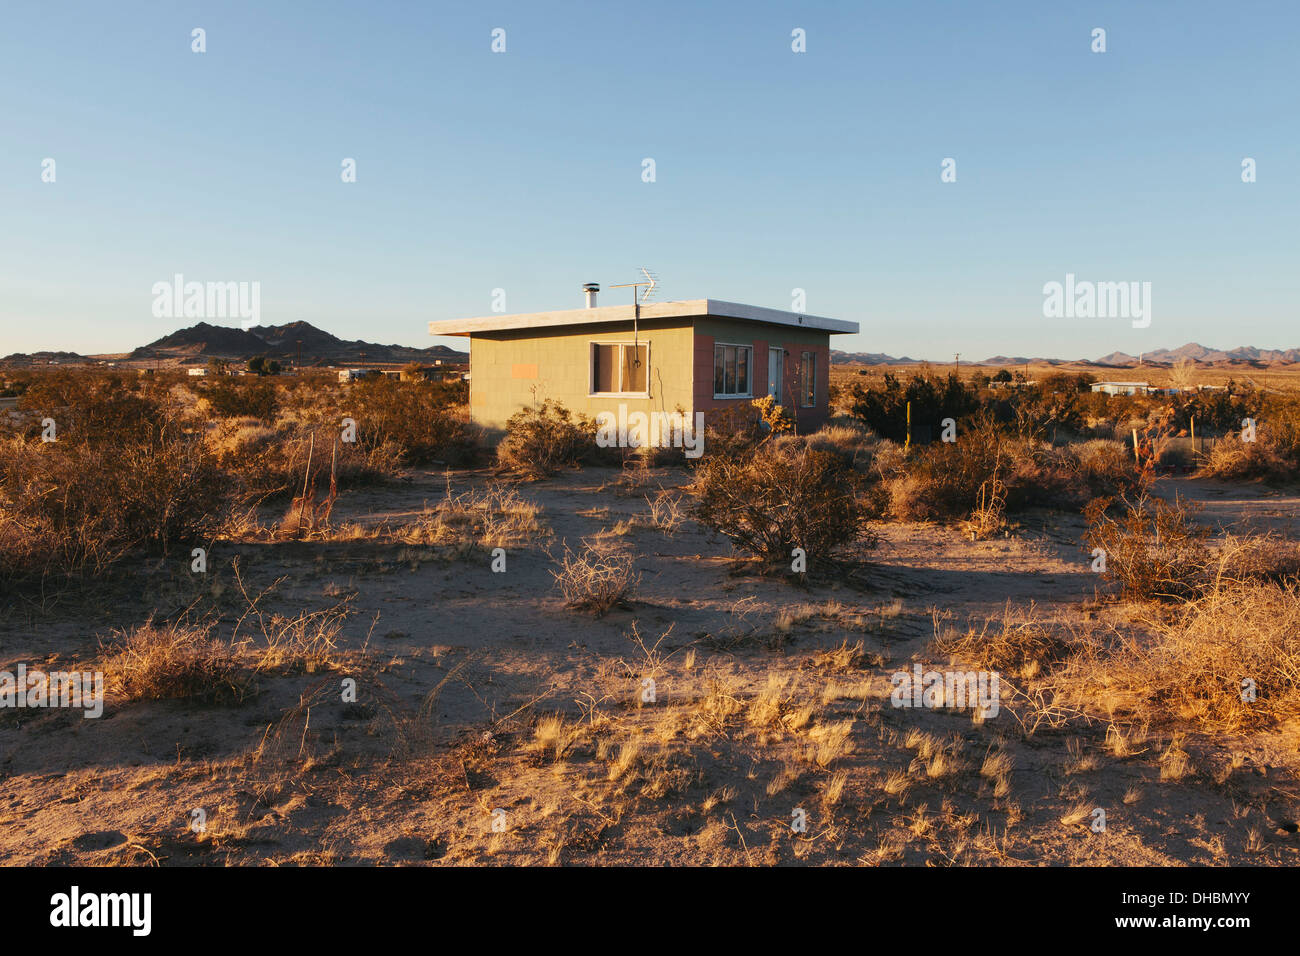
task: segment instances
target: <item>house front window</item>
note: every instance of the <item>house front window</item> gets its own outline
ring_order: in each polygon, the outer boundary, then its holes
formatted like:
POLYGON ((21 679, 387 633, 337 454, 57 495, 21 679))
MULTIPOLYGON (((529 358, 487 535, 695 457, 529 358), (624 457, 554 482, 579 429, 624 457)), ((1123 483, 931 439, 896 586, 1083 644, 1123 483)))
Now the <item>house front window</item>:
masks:
POLYGON ((643 395, 647 394, 649 344, 613 343, 591 343, 591 394, 634 394, 643 395))
POLYGON ((752 346, 717 344, 714 350, 714 398, 743 397, 752 397, 750 377, 752 365, 752 346))
POLYGON ((816 356, 815 352, 803 351, 801 361, 801 407, 816 407, 816 356))

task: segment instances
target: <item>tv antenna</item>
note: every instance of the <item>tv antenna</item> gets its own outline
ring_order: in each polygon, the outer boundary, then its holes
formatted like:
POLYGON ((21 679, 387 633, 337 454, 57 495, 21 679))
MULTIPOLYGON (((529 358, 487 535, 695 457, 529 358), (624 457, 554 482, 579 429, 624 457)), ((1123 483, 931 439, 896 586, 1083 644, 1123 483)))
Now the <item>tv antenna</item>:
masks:
POLYGON ((609 288, 633 288, 634 320, 634 360, 636 367, 640 367, 638 336, 639 314, 641 305, 648 301, 654 294, 658 284, 658 275, 641 266, 640 271, 644 277, 643 281, 626 284, 613 285, 609 288), (644 288, 644 292, 637 291, 644 288))

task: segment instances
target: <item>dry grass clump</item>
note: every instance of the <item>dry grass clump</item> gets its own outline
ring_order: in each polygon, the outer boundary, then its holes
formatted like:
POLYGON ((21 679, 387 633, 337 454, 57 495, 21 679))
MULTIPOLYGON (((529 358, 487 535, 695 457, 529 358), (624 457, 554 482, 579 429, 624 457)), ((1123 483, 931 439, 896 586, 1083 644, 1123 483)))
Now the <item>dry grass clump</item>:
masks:
POLYGON ((846 757, 854 752, 855 746, 852 736, 854 720, 848 719, 832 723, 818 724, 809 729, 807 733, 809 744, 806 750, 805 759, 822 769, 828 768, 839 759, 846 757))
POLYGON ((578 738, 582 736, 582 729, 570 726, 562 713, 541 717, 534 728, 534 747, 538 754, 554 762, 563 760, 568 750, 578 738))
POLYGON ((228 641, 214 636, 216 621, 156 624, 152 619, 128 631, 117 632, 102 645, 98 668, 104 672, 109 691, 124 701, 178 699, 220 703, 239 702, 254 694, 258 675, 312 674, 338 669, 343 663, 337 643, 349 610, 345 603, 331 608, 290 616, 260 613, 254 600, 228 641), (257 636, 238 637, 244 622, 251 619, 257 624, 257 636))
POLYGON ((335 606, 315 611, 303 612, 292 617, 278 614, 258 615, 260 642, 248 637, 236 645, 240 650, 254 654, 254 668, 257 673, 272 672, 281 674, 300 673, 316 673, 336 669, 341 665, 338 642, 344 623, 351 612, 346 600, 335 606))
POLYGON ((757 728, 770 729, 779 727, 783 716, 790 704, 791 696, 788 690, 789 678, 770 672, 766 684, 749 702, 746 708, 746 718, 748 723, 757 728))
POLYGON ((542 511, 541 506, 527 499, 515 488, 499 482, 490 483, 484 487, 454 494, 448 481, 445 497, 430 511, 425 512, 412 521, 401 524, 393 530, 394 536, 408 544, 444 544, 474 541, 484 547, 504 547, 515 543, 533 541, 544 532, 539 517, 542 511))
POLYGON ((581 553, 574 552, 566 545, 564 554, 560 560, 560 570, 551 572, 562 595, 566 607, 591 612, 601 617, 613 608, 627 605, 640 578, 633 570, 633 557, 599 546, 586 545, 581 553))
POLYGON ((1024 610, 1014 609, 1009 600, 1000 619, 987 619, 977 628, 972 626, 963 633, 952 632, 940 633, 936 625, 936 637, 929 647, 929 651, 963 661, 979 669, 998 672, 1026 679, 1042 675, 1067 658, 1075 647, 1075 641, 1064 636, 1059 628, 1038 620, 1032 606, 1024 610))
POLYGON ((676 533, 681 527, 684 518, 682 497, 670 490, 663 490, 652 498, 647 495, 645 499, 649 508, 648 514, 638 521, 669 536, 676 533))
POLYGON ((108 692, 126 701, 180 699, 212 702, 243 701, 252 691, 251 675, 234 646, 211 636, 212 626, 186 625, 158 626, 151 621, 119 635, 107 645, 99 667, 105 674, 108 692))
POLYGON ((737 549, 762 559, 771 568, 791 568, 793 548, 804 550, 809 568, 834 564, 836 551, 855 542, 875 543, 857 499, 858 475, 837 454, 805 449, 788 443, 769 443, 735 457, 711 455, 698 468, 691 490, 696 498, 690 515, 704 526, 730 539, 737 549))

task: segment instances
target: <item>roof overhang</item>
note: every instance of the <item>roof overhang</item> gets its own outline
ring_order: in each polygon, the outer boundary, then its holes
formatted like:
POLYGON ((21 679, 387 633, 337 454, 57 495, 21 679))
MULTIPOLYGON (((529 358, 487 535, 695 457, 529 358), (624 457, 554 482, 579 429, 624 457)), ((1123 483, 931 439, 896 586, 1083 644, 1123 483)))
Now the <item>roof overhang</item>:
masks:
MULTIPOLYGON (((859 323, 710 299, 645 304, 640 307, 640 321, 682 318, 727 318, 785 327, 804 328, 835 334, 853 334, 859 331, 859 323)), ((510 331, 631 322, 634 317, 634 305, 625 305, 508 315, 496 315, 429 322, 429 335, 464 336, 499 331, 510 331)))

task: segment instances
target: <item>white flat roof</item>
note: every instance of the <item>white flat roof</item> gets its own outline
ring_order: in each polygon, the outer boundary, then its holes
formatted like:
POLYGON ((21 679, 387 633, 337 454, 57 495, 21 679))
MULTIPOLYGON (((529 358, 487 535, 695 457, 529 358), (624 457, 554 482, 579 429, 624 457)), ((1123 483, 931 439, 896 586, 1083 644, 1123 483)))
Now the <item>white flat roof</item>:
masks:
MULTIPOLYGON (((704 317, 730 318, 782 326, 809 328, 835 334, 857 333, 860 325, 854 322, 710 299, 699 299, 649 304, 640 307, 640 321, 669 318, 704 317)), ((630 304, 510 315, 496 315, 429 322, 429 334, 467 336, 478 333, 633 321, 634 307, 630 304)))

